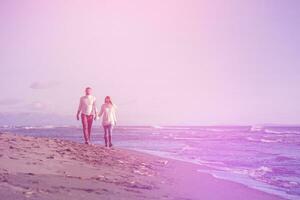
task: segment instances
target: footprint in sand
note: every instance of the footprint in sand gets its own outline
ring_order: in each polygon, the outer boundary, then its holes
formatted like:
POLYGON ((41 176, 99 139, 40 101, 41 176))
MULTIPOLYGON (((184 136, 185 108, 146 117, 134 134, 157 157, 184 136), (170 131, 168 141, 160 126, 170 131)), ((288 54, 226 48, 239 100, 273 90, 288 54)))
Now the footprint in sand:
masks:
POLYGON ((91 193, 89 192, 94 192, 96 190, 93 189, 85 188, 81 190, 83 190, 83 191, 88 192, 91 193))
POLYGON ((9 159, 18 160, 18 158, 13 157, 9 156, 9 159))
POLYGON ((147 190, 151 190, 154 188, 150 185, 145 185, 136 183, 136 184, 129 185, 129 188, 143 189, 147 190))
POLYGON ((39 184, 39 181, 34 180, 30 182, 34 183, 32 184, 39 184))
POLYGON ((49 155, 51 156, 45 157, 48 159, 54 159, 54 155, 49 155))
POLYGON ((26 164, 31 165, 39 165, 37 164, 42 165, 40 163, 34 162, 26 162, 26 164))
POLYGON ((56 150, 56 152, 62 156, 65 155, 65 152, 64 152, 60 150, 56 150))
POLYGON ((70 152, 71 152, 73 151, 69 148, 68 148, 66 149, 65 150, 65 151, 70 152))
POLYGON ((137 190, 126 188, 125 189, 126 191, 131 192, 138 193, 142 193, 142 192, 137 190))

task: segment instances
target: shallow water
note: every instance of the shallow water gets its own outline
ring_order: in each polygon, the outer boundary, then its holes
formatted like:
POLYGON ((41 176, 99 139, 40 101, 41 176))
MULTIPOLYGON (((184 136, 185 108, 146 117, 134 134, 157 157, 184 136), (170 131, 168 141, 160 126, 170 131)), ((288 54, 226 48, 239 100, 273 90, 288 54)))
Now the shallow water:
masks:
MULTIPOLYGON (((205 127, 161 127, 157 126, 153 127, 142 126, 136 127, 133 126, 129 127, 117 127, 114 131, 113 135, 114 145, 137 150, 153 154, 182 160, 210 167, 205 171, 219 178, 228 179, 234 181, 274 194, 290 199, 300 199, 300 127, 263 127, 254 129, 249 126, 205 127)), ((10 132, 27 135, 59 138, 82 142, 82 132, 80 127, 58 127, 47 126, 43 127, 2 127, 0 130, 10 132)), ((100 127, 93 128, 93 143, 103 143, 103 133, 100 127)))

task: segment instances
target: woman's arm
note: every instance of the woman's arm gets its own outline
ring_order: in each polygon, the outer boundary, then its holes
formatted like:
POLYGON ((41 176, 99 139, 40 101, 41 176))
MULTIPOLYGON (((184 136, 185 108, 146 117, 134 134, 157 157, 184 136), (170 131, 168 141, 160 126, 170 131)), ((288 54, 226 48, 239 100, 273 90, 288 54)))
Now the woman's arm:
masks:
POLYGON ((115 126, 117 121, 116 114, 116 107, 113 108, 113 114, 112 112, 113 116, 113 117, 115 124, 115 126))
POLYGON ((100 113, 99 111, 98 117, 101 117, 104 111, 103 106, 102 104, 101 108, 100 113))

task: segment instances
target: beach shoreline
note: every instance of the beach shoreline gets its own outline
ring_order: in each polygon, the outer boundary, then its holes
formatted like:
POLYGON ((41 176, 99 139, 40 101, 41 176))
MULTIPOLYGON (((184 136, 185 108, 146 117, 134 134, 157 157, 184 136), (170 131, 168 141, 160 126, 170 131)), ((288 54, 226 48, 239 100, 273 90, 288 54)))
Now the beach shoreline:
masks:
POLYGON ((9 133, 0 133, 0 195, 5 199, 80 199, 84 198, 89 199, 190 199, 207 199, 211 200, 228 199, 238 199, 275 200, 283 198, 254 189, 238 183, 216 178, 209 174, 198 171, 202 167, 196 164, 165 158, 131 150, 115 147, 111 149, 106 148, 101 145, 87 145, 65 140, 53 139, 42 137, 22 136, 9 133))

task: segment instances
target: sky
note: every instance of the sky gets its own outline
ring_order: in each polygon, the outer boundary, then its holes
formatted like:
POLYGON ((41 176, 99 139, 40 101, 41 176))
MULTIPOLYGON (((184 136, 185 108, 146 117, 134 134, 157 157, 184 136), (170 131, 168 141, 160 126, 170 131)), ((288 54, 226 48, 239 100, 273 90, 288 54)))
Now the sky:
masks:
POLYGON ((105 96, 109 95, 118 107, 118 124, 157 125, 209 125, 278 123, 283 124, 300 124, 300 55, 300 1, 296 0, 155 0, 148 1, 132 0, 42 0, 29 0, 25 1, 9 0, 0 0, 0 113, 14 113, 31 112, 75 116, 80 98, 84 93, 84 87, 91 86, 99 107, 102 104, 105 96))

